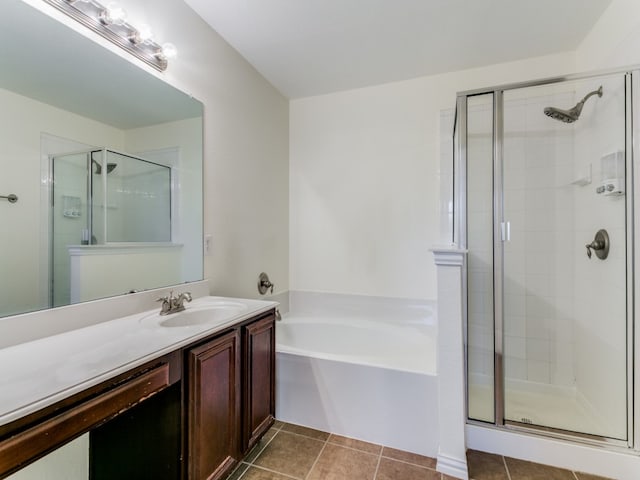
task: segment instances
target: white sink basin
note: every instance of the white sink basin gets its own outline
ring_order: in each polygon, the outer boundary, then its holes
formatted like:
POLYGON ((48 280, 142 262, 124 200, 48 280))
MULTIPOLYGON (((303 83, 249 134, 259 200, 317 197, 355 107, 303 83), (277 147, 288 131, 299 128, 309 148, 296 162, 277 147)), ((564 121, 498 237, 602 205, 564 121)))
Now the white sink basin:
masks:
POLYGON ((247 310, 248 306, 242 303, 237 302, 216 300, 214 301, 201 302, 196 306, 189 309, 188 305, 184 311, 163 316, 156 313, 143 317, 140 321, 144 323, 154 323, 162 327, 186 327, 204 325, 220 324, 247 310))

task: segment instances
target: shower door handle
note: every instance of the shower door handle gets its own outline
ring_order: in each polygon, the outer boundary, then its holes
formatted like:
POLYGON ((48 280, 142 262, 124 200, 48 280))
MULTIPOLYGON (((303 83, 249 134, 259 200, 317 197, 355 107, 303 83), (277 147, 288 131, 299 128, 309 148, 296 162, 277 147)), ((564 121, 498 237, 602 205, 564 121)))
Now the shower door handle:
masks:
POLYGON ((510 241, 510 222, 506 221, 508 222, 501 222, 501 238, 503 242, 508 241, 510 241))

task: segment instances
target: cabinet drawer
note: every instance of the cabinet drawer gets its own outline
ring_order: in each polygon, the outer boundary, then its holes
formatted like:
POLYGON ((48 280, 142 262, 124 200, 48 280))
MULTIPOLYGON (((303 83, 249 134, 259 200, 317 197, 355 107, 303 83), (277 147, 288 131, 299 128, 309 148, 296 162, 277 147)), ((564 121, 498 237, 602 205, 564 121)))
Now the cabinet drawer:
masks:
POLYGON ((165 364, 143 373, 101 394, 35 425, 0 442, 0 478, 34 461, 82 434, 125 411, 165 388, 169 385, 169 365, 165 364))

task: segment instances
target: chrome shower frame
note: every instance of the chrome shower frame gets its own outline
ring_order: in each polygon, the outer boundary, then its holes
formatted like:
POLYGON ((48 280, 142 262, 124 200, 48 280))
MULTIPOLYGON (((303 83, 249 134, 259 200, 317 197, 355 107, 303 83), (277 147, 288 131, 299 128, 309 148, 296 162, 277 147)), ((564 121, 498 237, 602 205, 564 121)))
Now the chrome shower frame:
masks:
POLYGON ((463 327, 465 347, 465 366, 466 412, 467 424, 515 432, 520 434, 540 436, 586 444, 615 451, 640 452, 640 418, 636 423, 635 416, 640 413, 640 390, 636 396, 635 388, 640 385, 640 358, 636 360, 635 345, 640 345, 640 329, 634 329, 634 322, 638 307, 634 298, 640 298, 640 286, 635 280, 634 271, 640 271, 640 259, 635 253, 640 247, 640 236, 635 234, 635 212, 640 213, 640 199, 636 198, 634 185, 640 185, 640 169, 634 168, 634 160, 640 149, 640 133, 634 134, 633 125, 640 129, 640 65, 625 69, 615 69, 507 84, 458 92, 456 104, 456 124, 454 132, 454 208, 453 243, 463 248, 467 248, 467 128, 467 98, 474 95, 493 94, 493 184, 494 312, 494 423, 469 419, 468 372, 468 345, 467 274, 463 271, 463 327), (500 225, 504 202, 502 184, 503 143, 504 138, 503 95, 504 91, 600 77, 617 74, 625 77, 625 100, 626 196, 625 200, 626 216, 626 266, 627 396, 627 441, 620 440, 509 421, 505 421, 503 337, 504 324, 502 276, 494 272, 502 272, 503 250, 500 225))

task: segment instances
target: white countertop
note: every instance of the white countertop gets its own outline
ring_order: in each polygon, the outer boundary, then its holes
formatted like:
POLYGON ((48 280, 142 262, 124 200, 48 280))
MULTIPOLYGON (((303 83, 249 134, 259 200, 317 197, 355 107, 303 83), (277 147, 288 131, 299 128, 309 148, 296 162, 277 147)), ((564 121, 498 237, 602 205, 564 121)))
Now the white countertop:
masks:
POLYGON ((247 308, 214 324, 204 324, 176 327, 165 327, 158 322, 171 316, 158 317, 159 309, 135 314, 0 349, 0 425, 6 424, 159 357, 277 306, 277 302, 217 297, 201 297, 186 305, 188 310, 205 308, 208 302, 226 301, 243 304, 247 308))

